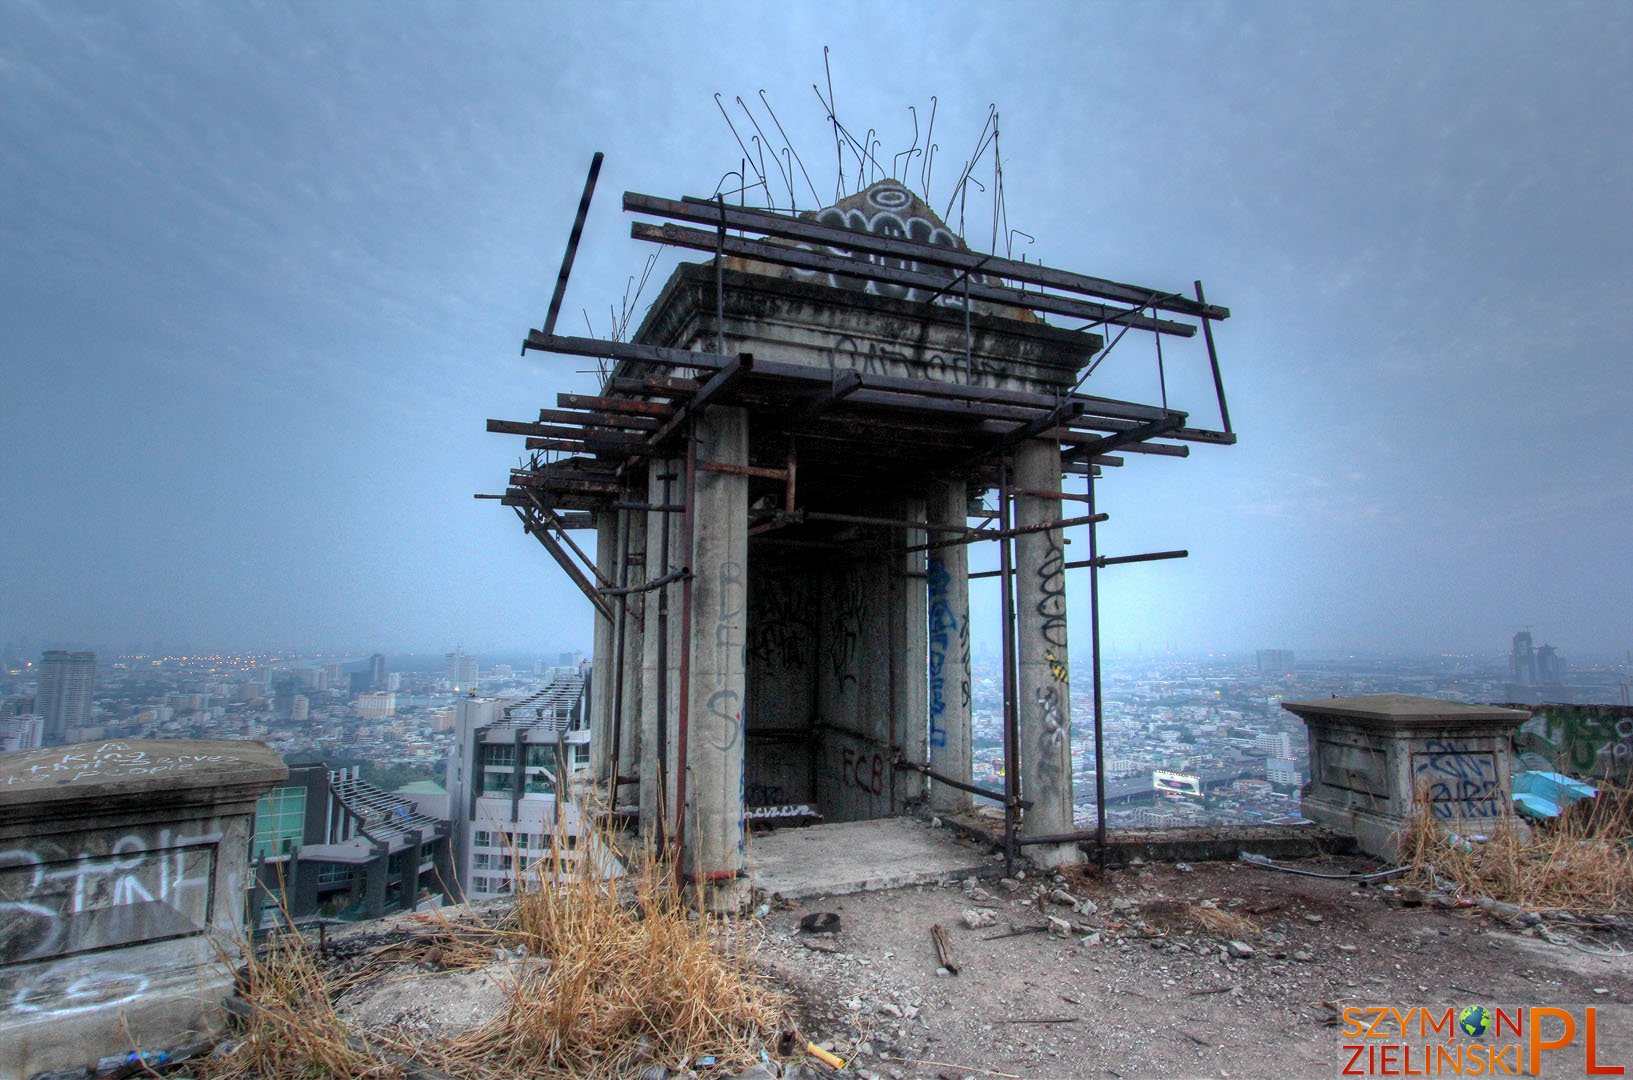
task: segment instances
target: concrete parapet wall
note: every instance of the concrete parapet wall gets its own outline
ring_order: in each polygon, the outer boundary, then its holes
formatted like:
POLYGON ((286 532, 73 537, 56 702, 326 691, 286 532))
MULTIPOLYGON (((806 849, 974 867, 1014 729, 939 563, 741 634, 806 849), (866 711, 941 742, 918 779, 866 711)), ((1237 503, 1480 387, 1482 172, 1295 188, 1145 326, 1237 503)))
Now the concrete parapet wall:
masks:
POLYGON ((231 985, 231 972, 220 962, 243 933, 250 842, 257 796, 288 775, 276 753, 260 743, 183 741, 108 741, 38 751, 0 758, 0 1076, 20 1076, 92 1063, 107 1054, 176 1044, 217 1024, 217 1001, 231 985))
POLYGON ((1307 723, 1311 777, 1303 796, 1303 813, 1323 825, 1353 833, 1363 851, 1387 858, 1397 857, 1397 834, 1412 814, 1415 800, 1423 798, 1436 818, 1460 829, 1486 829, 1511 812, 1511 735, 1529 715, 1522 711, 1400 695, 1376 696, 1282 703, 1307 723))

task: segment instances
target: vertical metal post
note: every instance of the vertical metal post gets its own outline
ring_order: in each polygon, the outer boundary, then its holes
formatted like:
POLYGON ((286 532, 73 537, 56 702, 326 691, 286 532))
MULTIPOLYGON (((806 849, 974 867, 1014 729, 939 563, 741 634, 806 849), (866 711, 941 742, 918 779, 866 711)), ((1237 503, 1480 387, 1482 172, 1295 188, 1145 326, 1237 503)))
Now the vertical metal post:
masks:
POLYGON ((1005 534, 1000 540, 1001 566, 1001 598, 1004 728, 1005 813, 1004 840, 1006 875, 1012 877, 1015 869, 1017 816, 1020 793, 1020 778, 1018 774, 1019 713, 1017 697, 1017 662, 1015 640, 1016 629, 1014 596, 1013 541, 1007 534, 1012 525, 1008 462, 999 465, 999 528, 1005 534))
POLYGON ((1106 860, 1106 814, 1103 706, 1100 626, 1098 600, 1098 581, 1097 526, 1092 516, 1096 514, 1093 469, 1086 478, 1086 491, 1091 519, 1089 523, 1090 621, 1092 658, 1092 679, 1096 782, 1096 840, 1099 865, 1103 870, 1106 860))
MULTIPOLYGON (((657 723, 656 772, 658 787, 658 805, 656 847, 661 852, 666 845, 668 807, 664 793, 667 785, 668 689, 667 658, 668 632, 668 601, 669 587, 666 583, 658 589, 657 694, 657 723)), ((665 576, 669 573, 669 548, 670 532, 669 513, 662 513, 661 519, 659 563, 665 576)), ((671 501, 672 471, 662 474, 662 504, 667 507, 671 501)))
MULTIPOLYGON (((1228 433, 1232 430, 1211 328, 1211 320, 1204 315, 1202 325, 1224 431, 1228 433)), ((1202 283, 1197 279, 1194 283, 1195 293, 1199 304, 1206 304, 1202 283)))
POLYGON ((687 422, 684 489, 683 530, 683 547, 686 572, 681 580, 682 600, 681 656, 680 656, 677 749, 675 847, 677 876, 681 873, 685 857, 684 850, 690 679, 693 627, 693 577, 691 569, 695 556, 696 446, 696 416, 687 422))
MULTIPOLYGON (((616 813, 618 799, 622 721, 627 614, 629 601, 628 593, 619 596, 616 622, 613 685, 611 780, 608 809, 610 814, 616 813)), ((619 511, 620 548, 615 572, 620 589, 628 589, 628 579, 631 509, 625 508, 619 511)))

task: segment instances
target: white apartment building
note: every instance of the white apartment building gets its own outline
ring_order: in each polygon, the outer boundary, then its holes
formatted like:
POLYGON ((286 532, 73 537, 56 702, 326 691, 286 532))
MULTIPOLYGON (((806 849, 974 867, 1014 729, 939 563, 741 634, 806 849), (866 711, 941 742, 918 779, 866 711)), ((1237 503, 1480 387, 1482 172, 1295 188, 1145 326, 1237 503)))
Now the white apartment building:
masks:
POLYGON ((571 793, 589 783, 589 732, 584 704, 586 679, 580 672, 556 678, 545 689, 524 698, 479 699, 472 695, 458 701, 455 711, 456 753, 451 755, 447 772, 448 811, 452 824, 453 860, 459 885, 467 899, 478 900, 513 892, 518 872, 532 874, 552 853, 552 838, 565 870, 575 869, 580 859, 592 858, 609 874, 622 872, 615 858, 590 837, 571 793))

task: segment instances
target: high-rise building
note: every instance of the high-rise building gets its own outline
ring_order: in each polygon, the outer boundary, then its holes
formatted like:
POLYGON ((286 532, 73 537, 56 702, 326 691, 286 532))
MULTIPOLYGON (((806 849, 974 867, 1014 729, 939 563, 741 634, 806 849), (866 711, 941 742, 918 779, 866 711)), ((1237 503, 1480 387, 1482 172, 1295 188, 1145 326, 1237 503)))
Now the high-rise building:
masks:
POLYGON ((1301 779, 1295 761, 1288 758, 1273 758, 1267 760, 1266 771, 1267 779, 1273 784, 1285 786, 1299 786, 1301 779))
POLYGON ((1292 650, 1276 649, 1262 649, 1257 651, 1257 665, 1259 674, 1273 676, 1289 675, 1294 673, 1294 654, 1292 650))
POLYGON ((385 656, 379 652, 371 656, 369 674, 369 689, 376 690, 386 689, 386 667, 385 656))
POLYGON ((476 686, 478 679, 478 670, 476 658, 465 654, 462 648, 458 648, 453 652, 445 654, 445 678, 456 690, 469 690, 476 686))
POLYGON ((1520 631, 1513 636, 1510 661, 1511 673, 1516 683, 1522 685, 1534 685, 1537 681, 1536 659, 1532 636, 1528 631, 1520 631))
POLYGON ((1267 754, 1269 758, 1290 759, 1293 755, 1292 738, 1287 732, 1267 732, 1256 735, 1256 747, 1267 754))
POLYGON ((355 707, 360 716, 369 720, 387 719, 394 715, 396 710, 396 694, 385 691, 362 693, 356 698, 355 707))
POLYGON ((88 726, 91 718, 96 662, 95 652, 68 652, 60 650, 51 650, 44 653, 37 697, 37 711, 44 721, 44 745, 61 744, 67 729, 88 726))
POLYGON ((309 699, 306 695, 297 694, 293 697, 290 718, 293 723, 305 723, 309 717, 309 699))
POLYGON ((43 718, 37 715, 22 715, 0 719, 0 752, 16 752, 38 749, 42 747, 44 726, 43 718))
POLYGON ((513 892, 517 873, 551 854, 553 844, 567 865, 589 856, 607 873, 617 872, 616 859, 598 848, 592 831, 582 823, 570 791, 588 780, 590 734, 584 716, 584 679, 576 674, 555 679, 547 688, 521 700, 462 698, 455 705, 456 744, 447 768, 448 813, 452 821, 453 863, 465 898, 488 898, 513 892))

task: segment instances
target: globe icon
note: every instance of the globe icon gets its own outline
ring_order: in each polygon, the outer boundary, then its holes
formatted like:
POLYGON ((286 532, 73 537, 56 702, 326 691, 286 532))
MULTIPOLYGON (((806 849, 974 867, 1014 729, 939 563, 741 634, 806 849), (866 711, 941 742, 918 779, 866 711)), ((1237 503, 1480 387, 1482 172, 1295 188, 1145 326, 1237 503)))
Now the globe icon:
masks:
POLYGON ((1483 1038, 1489 1031, 1492 1024, 1492 1015, 1489 1009, 1480 1005, 1471 1005, 1463 1008, 1458 1014, 1458 1027, 1471 1038, 1483 1038))

